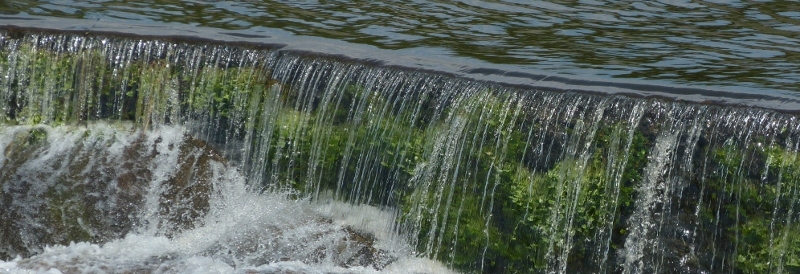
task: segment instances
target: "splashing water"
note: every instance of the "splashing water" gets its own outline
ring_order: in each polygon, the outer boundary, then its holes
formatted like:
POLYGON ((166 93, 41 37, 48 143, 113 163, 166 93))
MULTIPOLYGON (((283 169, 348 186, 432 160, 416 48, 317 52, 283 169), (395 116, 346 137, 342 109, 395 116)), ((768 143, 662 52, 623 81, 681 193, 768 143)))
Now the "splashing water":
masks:
MULTIPOLYGON (((185 135, 185 128, 161 126, 151 131, 138 131, 130 125, 98 123, 83 127, 18 126, 2 128, 0 148, 15 149, 22 135, 42 134, 39 146, 27 142, 27 158, 22 165, 10 170, 11 159, 0 159, 6 163, 4 174, 15 173, 20 181, 26 181, 30 189, 27 194, 34 197, 16 197, 21 204, 26 198, 51 199, 39 206, 61 211, 78 210, 69 201, 88 199, 77 195, 106 196, 108 205, 120 200, 132 189, 120 189, 119 178, 112 174, 99 178, 88 175, 74 183, 73 188, 97 183, 98 187, 81 192, 68 191, 58 198, 48 194, 65 182, 53 183, 58 177, 74 177, 90 170, 114 168, 113 164, 123 162, 132 149, 138 146, 144 151, 152 150, 153 157, 139 158, 152 168, 153 177, 144 190, 140 208, 135 208, 134 224, 127 233, 117 233, 120 237, 69 243, 64 245, 51 243, 36 255, 0 262, 0 271, 13 273, 42 272, 99 272, 252 273, 296 272, 307 273, 445 273, 447 269, 431 261, 415 258, 409 245, 390 234, 392 230, 380 226, 391 223, 392 213, 366 206, 352 206, 338 202, 312 203, 306 199, 292 199, 289 192, 261 193, 248 187, 240 173, 223 161, 210 160, 205 167, 211 169, 207 179, 213 190, 209 194, 195 189, 196 193, 187 193, 191 199, 207 199, 208 210, 190 224, 168 224, 173 216, 164 213, 164 200, 171 188, 179 184, 172 180, 187 157, 181 154, 189 145, 194 150, 203 148, 185 135), (93 158, 109 157, 108 162, 88 164, 84 170, 74 169, 83 158, 78 155, 93 154, 93 158), (104 149, 100 152, 87 144, 101 144, 104 149), (103 182, 92 181, 113 178, 103 182), (63 203, 56 209, 55 203, 63 203)), ((16 223, 29 227, 49 226, 51 235, 63 228, 35 215, 40 211, 31 201, 24 201, 25 206, 15 209, 15 213, 34 223, 16 223)), ((88 220, 80 221, 80 228, 91 234, 109 234, 114 228, 88 220)), ((185 199, 168 205, 173 210, 180 207, 179 202, 193 202, 185 199)), ((64 217, 83 214, 62 213, 64 217)), ((202 153, 215 153, 209 149, 202 153)), ((28 242, 32 245, 44 243, 28 242)))
POLYGON ((33 31, 0 35, 0 81, 2 161, 2 219, 0 255, 14 271, 61 269, 171 271, 276 272, 441 272, 448 268, 467 272, 640 273, 783 272, 800 271, 800 228, 797 224, 800 189, 800 122, 794 114, 756 108, 525 89, 349 59, 274 48, 176 39, 167 40, 33 31))

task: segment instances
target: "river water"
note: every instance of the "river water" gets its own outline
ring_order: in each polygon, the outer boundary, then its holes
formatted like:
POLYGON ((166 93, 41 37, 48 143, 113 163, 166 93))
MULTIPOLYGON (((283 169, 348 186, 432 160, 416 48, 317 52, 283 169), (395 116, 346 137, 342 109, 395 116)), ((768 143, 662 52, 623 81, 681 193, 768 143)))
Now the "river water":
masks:
POLYGON ((776 90, 800 91, 797 81, 800 76, 800 4, 796 1, 704 1, 670 0, 639 2, 590 0, 572 1, 391 1, 387 2, 337 1, 170 1, 158 0, 142 3, 98 1, 3 1, 0 5, 0 14, 89 19, 104 22, 179 24, 263 33, 277 29, 299 35, 327 38, 395 50, 411 50, 420 55, 432 54, 462 57, 498 64, 514 65, 524 70, 577 77, 621 80, 626 78, 652 80, 661 83, 701 86, 723 86, 745 91, 776 90))
POLYGON ((800 270, 800 121, 792 112, 800 111, 798 38, 800 13, 792 2, 664 1, 641 3, 608 3, 597 1, 352 3, 348 2, 262 3, 152 1, 148 4, 97 2, 2 2, 0 10, 0 184, 0 241, 0 272, 341 273, 545 272, 550 273, 695 273, 792 272, 800 270))

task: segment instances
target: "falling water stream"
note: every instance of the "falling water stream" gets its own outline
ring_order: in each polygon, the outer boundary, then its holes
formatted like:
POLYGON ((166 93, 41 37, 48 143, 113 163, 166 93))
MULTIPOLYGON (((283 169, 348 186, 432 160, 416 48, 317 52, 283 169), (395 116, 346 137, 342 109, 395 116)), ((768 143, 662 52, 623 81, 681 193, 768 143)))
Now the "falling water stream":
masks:
POLYGON ((0 206, 0 271, 122 272, 367 273, 515 272, 532 273, 700 273, 791 272, 800 270, 800 233, 798 209, 800 122, 794 114, 768 109, 518 87, 337 56, 265 46, 204 41, 174 37, 139 37, 114 34, 25 30, 0 31, 0 101, 2 105, 0 133, 0 206))

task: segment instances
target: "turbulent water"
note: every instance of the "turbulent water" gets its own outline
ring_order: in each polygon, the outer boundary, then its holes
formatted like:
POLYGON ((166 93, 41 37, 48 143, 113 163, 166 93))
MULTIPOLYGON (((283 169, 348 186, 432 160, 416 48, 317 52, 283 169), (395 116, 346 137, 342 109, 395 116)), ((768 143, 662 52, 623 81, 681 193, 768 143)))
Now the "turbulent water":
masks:
POLYGON ((0 266, 14 270, 190 272, 441 272, 443 267, 463 272, 606 273, 700 273, 791 272, 800 269, 799 172, 800 121, 793 115, 765 109, 514 88, 440 74, 306 52, 174 38, 132 38, 119 35, 8 30, 0 36, 0 89, 3 153, 0 266))
POLYGON ((0 146, 7 149, 2 153, 18 159, 3 159, 4 193, 15 198, 4 197, 5 230, 16 229, 18 239, 12 244, 6 236, 3 251, 8 252, 9 245, 19 245, 29 255, 0 263, 0 271, 14 273, 31 271, 54 273, 101 272, 234 273, 372 273, 376 272, 397 273, 445 273, 447 269, 430 261, 414 258, 408 245, 392 235, 390 226, 393 213, 365 206, 353 206, 332 201, 312 203, 305 199, 292 199, 289 192, 259 193, 246 185, 243 177, 220 158, 202 159, 202 155, 215 153, 187 136, 184 128, 161 126, 149 131, 136 130, 131 124, 93 124, 77 127, 15 126, 2 128, 0 146), (180 180, 186 170, 196 173, 184 186, 180 180), (202 215, 188 220, 185 215, 195 214, 202 209, 202 215), (37 140, 30 139, 31 134, 42 134, 37 140), (20 144, 20 139, 27 139, 28 144, 20 144), (132 164, 142 169, 132 171, 132 164))

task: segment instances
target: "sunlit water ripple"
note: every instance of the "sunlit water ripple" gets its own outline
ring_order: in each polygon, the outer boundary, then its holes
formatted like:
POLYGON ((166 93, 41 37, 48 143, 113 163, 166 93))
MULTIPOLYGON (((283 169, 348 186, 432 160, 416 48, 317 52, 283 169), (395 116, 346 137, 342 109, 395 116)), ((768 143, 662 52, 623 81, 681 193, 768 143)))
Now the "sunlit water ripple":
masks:
POLYGON ((80 18, 104 21, 178 23, 232 30, 262 31, 266 28, 288 31, 294 34, 328 38, 387 49, 417 49, 422 56, 432 51, 499 64, 518 65, 526 69, 564 75, 618 79, 625 78, 655 80, 671 83, 707 86, 733 86, 739 89, 770 89, 800 91, 797 81, 800 77, 800 5, 795 1, 661 1, 640 2, 583 0, 534 2, 522 1, 422 1, 394 2, 302 1, 237 2, 225 1, 162 1, 143 3, 94 1, 24 2, 4 1, 0 6, 0 14, 80 18))

